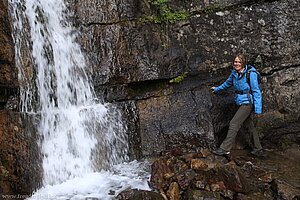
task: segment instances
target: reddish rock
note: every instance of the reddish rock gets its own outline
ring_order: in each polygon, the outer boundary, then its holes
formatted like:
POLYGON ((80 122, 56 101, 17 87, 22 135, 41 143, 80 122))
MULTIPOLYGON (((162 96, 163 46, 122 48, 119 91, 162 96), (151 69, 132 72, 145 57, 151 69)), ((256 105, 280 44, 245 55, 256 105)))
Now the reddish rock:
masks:
POLYGON ((191 168, 195 170, 204 170, 208 168, 208 166, 203 160, 199 159, 192 159, 191 162, 191 168))
POLYGON ((233 162, 229 162, 229 163, 224 165, 219 168, 217 168, 217 172, 216 176, 219 181, 223 181, 227 189, 231 190, 235 192, 243 192, 245 193, 249 191, 249 185, 246 179, 237 165, 233 162))
POLYGON ((185 190, 190 187, 191 184, 195 177, 195 171, 191 169, 188 169, 188 170, 181 172, 175 177, 177 177, 177 181, 179 185, 182 190, 185 190))
POLYGON ((0 25, 1 23, 0 30, 0 82, 0 86, 4 85, 9 88, 18 86, 17 85, 17 70, 15 66, 14 65, 14 47, 12 38, 11 33, 11 28, 9 20, 7 2, 5 1, 0 1, 0 25))
POLYGON ((179 186, 177 182, 172 182, 170 185, 170 186, 167 192, 167 196, 169 200, 180 200, 181 198, 180 194, 180 190, 179 186))
POLYGON ((0 110, 0 160, 2 164, 1 169, 5 169, 7 175, 4 179, 0 180, 0 184, 2 189, 3 194, 31 194, 38 186, 40 182, 41 178, 38 153, 37 150, 37 139, 34 133, 29 134, 25 131, 23 118, 22 115, 10 111, 0 110))
POLYGON ((123 191, 119 194, 118 193, 117 199, 120 200, 165 200, 162 195, 156 192, 150 191, 141 190, 135 189, 130 189, 123 191))
POLYGON ((156 160, 155 160, 153 164, 151 166, 151 171, 150 186, 154 189, 161 191, 165 188, 168 188, 169 186, 169 180, 166 180, 164 177, 168 174, 172 173, 172 171, 169 166, 168 164, 168 160, 165 158, 160 158, 156 160))

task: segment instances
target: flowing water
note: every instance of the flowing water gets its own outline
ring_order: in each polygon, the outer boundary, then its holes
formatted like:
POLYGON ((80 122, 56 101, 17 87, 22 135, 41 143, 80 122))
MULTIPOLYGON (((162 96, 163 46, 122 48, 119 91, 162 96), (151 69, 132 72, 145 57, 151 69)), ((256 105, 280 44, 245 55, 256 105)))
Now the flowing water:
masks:
POLYGON ((100 199, 109 199, 113 196, 112 191, 120 191, 127 187, 148 189, 146 182, 148 176, 144 169, 144 164, 136 162, 126 163, 128 159, 127 154, 128 146, 126 134, 126 127, 122 122, 122 118, 119 112, 113 105, 105 103, 96 98, 86 65, 85 57, 82 53, 79 45, 76 41, 77 34, 68 21, 69 13, 63 0, 9 0, 10 8, 13 24, 13 36, 15 44, 16 63, 19 69, 19 76, 22 112, 39 117, 39 123, 37 129, 40 135, 39 145, 43 162, 43 187, 30 198, 35 199, 83 199, 87 197, 96 197, 100 199))

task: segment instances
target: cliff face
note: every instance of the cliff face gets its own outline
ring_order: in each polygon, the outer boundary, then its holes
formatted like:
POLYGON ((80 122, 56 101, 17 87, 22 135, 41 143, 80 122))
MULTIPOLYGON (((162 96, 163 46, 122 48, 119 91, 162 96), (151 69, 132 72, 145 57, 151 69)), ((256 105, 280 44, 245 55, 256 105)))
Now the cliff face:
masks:
MULTIPOLYGON (((299 141, 299 113, 300 42, 299 33, 300 15, 299 0, 275 1, 235 0, 191 1, 173 0, 168 1, 150 0, 112 0, 106 1, 92 0, 84 1, 68 0, 70 9, 74 12, 73 22, 80 32, 79 40, 87 56, 97 95, 118 105, 123 110, 124 118, 128 124, 131 153, 133 158, 157 154, 162 151, 178 146, 190 149, 213 146, 219 143, 223 138, 230 120, 234 113, 233 92, 229 91, 216 95, 210 93, 209 88, 223 82, 230 73, 230 66, 235 53, 242 52, 248 56, 249 63, 255 64, 262 76, 263 102, 264 113, 257 123, 260 134, 264 140, 278 144, 284 141, 299 141)), ((19 137, 25 126, 20 118, 7 117, 14 113, 9 107, 11 97, 16 95, 17 75, 13 57, 13 45, 6 2, 0 1, 0 22, 4 25, 0 27, 0 65, 1 115, 4 122, 0 132, 1 141, 6 142, 1 148, 8 147, 15 140, 9 140, 5 137, 19 137), (16 129, 19 134, 8 135, 10 122, 22 128, 16 129)), ((27 162, 33 153, 36 157, 35 147, 21 139, 23 152, 21 156, 27 162)), ((35 141, 37 136, 25 136, 26 140, 35 141)), ((12 166, 21 165, 31 168, 29 164, 18 163, 12 166)), ((242 142, 237 147, 246 146, 242 142)), ((11 156, 7 154, 1 160, 11 156)), ((15 158, 20 154, 14 154, 15 158)))
POLYGON ((0 50, 0 90, 1 94, 0 99, 1 108, 3 105, 7 100, 8 99, 11 88, 13 88, 17 86, 17 72, 15 67, 14 66, 14 49, 13 44, 10 27, 10 24, 8 16, 7 4, 2 1, 0 3, 0 20, 1 24, 0 31, 0 43, 1 47, 0 50))
POLYGON ((36 134, 33 128, 30 124, 36 123, 27 121, 29 118, 18 112, 18 89, 17 70, 14 59, 14 46, 11 33, 11 27, 9 19, 8 6, 6 1, 1 1, 0 4, 0 61, 0 194, 9 195, 15 194, 24 195, 21 197, 29 197, 27 195, 38 186, 40 179, 40 174, 39 159, 38 155, 36 134))
POLYGON ((230 66, 235 53, 244 52, 248 57, 249 63, 254 64, 262 74, 263 103, 264 115, 258 120, 259 132, 266 141, 271 141, 277 143, 284 138, 299 141, 299 84, 300 44, 298 31, 300 15, 299 0, 279 1, 180 1, 174 0, 166 2, 162 1, 108 1, 102 2, 90 0, 82 2, 70 1, 70 7, 74 9, 75 17, 75 24, 81 28, 81 40, 85 51, 89 58, 96 89, 100 97, 104 95, 107 101, 115 101, 126 106, 126 110, 133 113, 136 117, 129 119, 134 140, 131 146, 136 146, 132 150, 147 155, 155 154, 174 145, 194 148, 213 145, 216 137, 218 143, 226 132, 227 125, 234 112, 233 95, 230 91, 217 95, 212 95, 209 91, 209 87, 223 82, 230 73, 230 66))

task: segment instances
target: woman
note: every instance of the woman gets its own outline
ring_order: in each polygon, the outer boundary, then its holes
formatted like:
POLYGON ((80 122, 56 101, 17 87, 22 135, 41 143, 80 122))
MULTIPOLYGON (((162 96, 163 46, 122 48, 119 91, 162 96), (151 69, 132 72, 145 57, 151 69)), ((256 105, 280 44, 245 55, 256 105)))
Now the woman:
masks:
POLYGON ((251 113, 254 109, 255 114, 262 114, 262 97, 260 88, 258 82, 258 74, 255 69, 255 68, 249 65, 246 65, 246 60, 244 54, 239 54, 235 56, 233 63, 233 69, 229 77, 224 83, 217 87, 212 87, 213 92, 216 93, 226 89, 232 86, 234 86, 236 93, 235 101, 239 108, 230 122, 228 131, 227 136, 218 149, 213 151, 214 154, 219 155, 229 155, 237 134, 239 130, 244 123, 252 134, 254 143, 254 147, 251 154, 258 156, 262 155, 262 148, 257 132, 255 128, 252 120, 251 113), (250 84, 247 78, 247 70, 249 71, 250 79, 250 84))

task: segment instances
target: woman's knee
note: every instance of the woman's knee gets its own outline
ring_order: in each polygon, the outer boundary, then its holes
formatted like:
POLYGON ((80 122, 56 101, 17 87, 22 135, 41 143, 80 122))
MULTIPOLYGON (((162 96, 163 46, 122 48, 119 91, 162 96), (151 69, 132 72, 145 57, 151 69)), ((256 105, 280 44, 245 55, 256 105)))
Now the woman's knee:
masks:
POLYGON ((239 130, 241 126, 238 122, 231 120, 229 124, 229 129, 237 131, 239 130))

